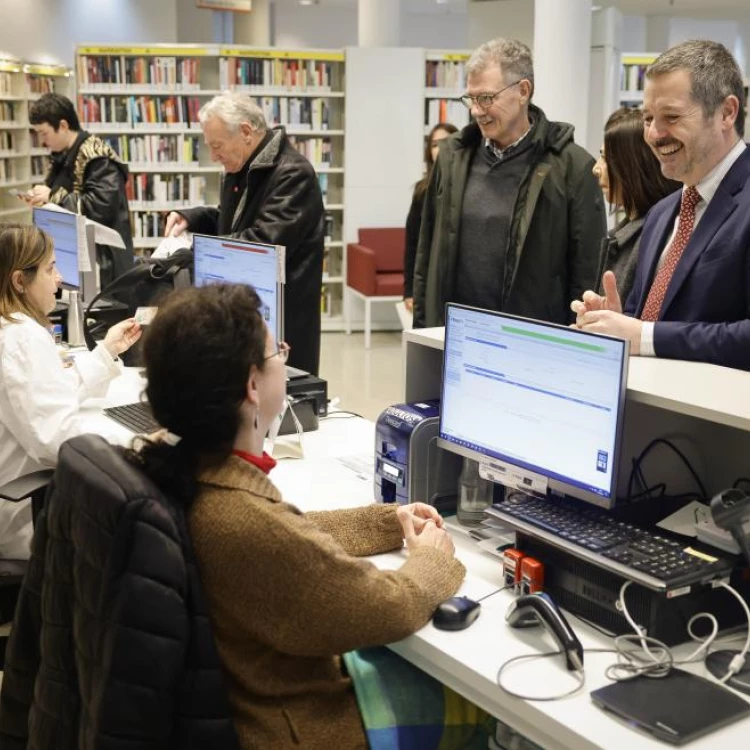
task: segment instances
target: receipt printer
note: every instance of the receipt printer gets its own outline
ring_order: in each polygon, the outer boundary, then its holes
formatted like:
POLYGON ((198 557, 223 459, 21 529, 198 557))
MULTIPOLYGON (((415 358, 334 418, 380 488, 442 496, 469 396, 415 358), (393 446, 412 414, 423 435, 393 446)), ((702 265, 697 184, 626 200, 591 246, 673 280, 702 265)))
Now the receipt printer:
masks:
POLYGON ((390 406, 381 413, 376 424, 375 464, 374 489, 376 502, 397 502, 401 504, 420 501, 432 504, 440 511, 454 511, 456 506, 457 487, 462 462, 461 457, 437 446, 440 401, 436 400, 427 401, 390 406))

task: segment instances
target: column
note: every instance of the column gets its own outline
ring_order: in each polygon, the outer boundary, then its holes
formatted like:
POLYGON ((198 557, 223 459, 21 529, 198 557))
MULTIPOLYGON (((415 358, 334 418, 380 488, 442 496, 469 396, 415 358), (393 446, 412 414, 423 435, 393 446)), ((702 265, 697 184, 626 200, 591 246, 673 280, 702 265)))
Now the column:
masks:
POLYGON ((358 0, 358 43, 360 47, 397 47, 400 43, 401 6, 401 0, 358 0))
POLYGON ((569 122, 575 126, 575 141, 585 146, 587 142, 588 118, 592 0, 535 0, 534 37, 535 84, 534 102, 543 109, 549 119, 569 122))
POLYGON ((261 47, 268 47, 273 44, 272 23, 272 10, 270 0, 253 0, 251 13, 233 13, 234 19, 234 44, 249 45, 261 47))

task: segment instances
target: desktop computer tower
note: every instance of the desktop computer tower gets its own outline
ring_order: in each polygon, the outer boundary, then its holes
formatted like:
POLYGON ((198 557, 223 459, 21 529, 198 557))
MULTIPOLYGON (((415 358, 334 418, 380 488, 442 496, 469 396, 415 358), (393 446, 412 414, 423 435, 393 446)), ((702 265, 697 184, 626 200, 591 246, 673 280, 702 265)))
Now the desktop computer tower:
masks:
MULTIPOLYGON (((544 589, 561 608, 615 635, 634 633, 618 607, 619 591, 625 579, 531 536, 518 532, 516 547, 544 564, 544 589)), ((734 597, 722 588, 713 588, 709 585, 692 587, 690 591, 679 595, 675 592, 657 593, 634 582, 627 590, 625 596, 627 607, 635 622, 646 629, 646 635, 656 638, 671 646, 690 640, 686 624, 694 614, 707 611, 716 617, 722 630, 747 625, 745 614, 734 597)), ((750 582, 743 581, 739 571, 735 571, 731 583, 746 599, 750 594, 750 582)), ((706 621, 698 621, 693 628, 701 636, 706 635, 709 627, 706 621)))

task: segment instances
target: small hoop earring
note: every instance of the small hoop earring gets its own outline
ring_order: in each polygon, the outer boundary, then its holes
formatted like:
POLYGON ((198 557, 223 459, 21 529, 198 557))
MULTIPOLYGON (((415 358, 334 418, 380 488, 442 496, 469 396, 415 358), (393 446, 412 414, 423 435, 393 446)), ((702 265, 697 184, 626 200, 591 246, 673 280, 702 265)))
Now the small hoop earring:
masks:
POLYGON ((254 428, 257 429, 258 427, 258 422, 257 411, 254 416, 254 428))

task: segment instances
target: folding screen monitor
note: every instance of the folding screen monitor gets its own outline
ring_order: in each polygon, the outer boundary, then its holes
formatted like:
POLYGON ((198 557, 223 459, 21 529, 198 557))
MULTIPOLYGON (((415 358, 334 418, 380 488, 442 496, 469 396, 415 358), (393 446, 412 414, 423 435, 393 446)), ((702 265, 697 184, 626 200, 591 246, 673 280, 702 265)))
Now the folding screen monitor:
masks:
POLYGON ((194 282, 195 286, 221 282, 250 284, 255 288, 263 304, 263 315, 276 340, 281 341, 284 337, 283 314, 283 264, 279 256, 281 249, 273 245, 247 242, 225 237, 215 237, 196 234, 193 239, 194 265, 194 282))
POLYGON ((521 474, 528 472, 546 477, 548 491, 569 495, 608 509, 615 504, 627 378, 628 346, 625 341, 552 324, 451 304, 447 308, 439 445, 472 459, 495 461, 521 474))
POLYGON ((54 244, 56 263, 56 267, 62 278, 64 288, 78 290, 81 284, 78 256, 78 238, 77 223, 78 217, 74 214, 41 208, 33 208, 33 223, 52 238, 54 244))

